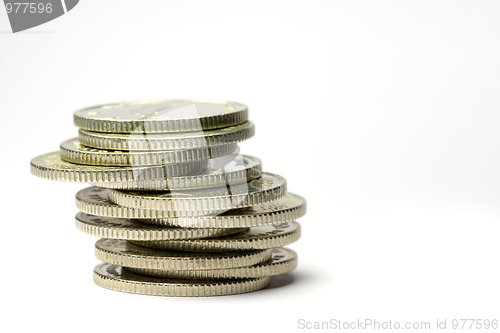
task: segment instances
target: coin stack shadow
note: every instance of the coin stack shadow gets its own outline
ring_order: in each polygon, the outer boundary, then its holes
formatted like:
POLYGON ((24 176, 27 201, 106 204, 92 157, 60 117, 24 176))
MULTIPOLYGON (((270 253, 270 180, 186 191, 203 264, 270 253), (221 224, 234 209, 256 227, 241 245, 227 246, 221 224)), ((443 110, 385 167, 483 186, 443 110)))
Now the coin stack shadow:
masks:
POLYGON ((202 100, 160 100, 131 102, 100 106, 79 110, 74 113, 75 124, 80 128, 79 137, 61 142, 60 151, 35 157, 31 162, 31 173, 42 178, 60 181, 89 183, 93 185, 78 192, 76 196, 77 209, 76 226, 81 232, 102 238, 95 243, 95 256, 103 262, 94 268, 94 283, 105 288, 129 293, 166 296, 210 296, 238 294, 262 289, 268 285, 272 276, 288 273, 297 267, 297 255, 293 250, 282 247, 299 240, 301 229, 296 220, 306 213, 306 202, 303 197, 287 192, 286 180, 278 175, 262 171, 261 162, 258 158, 240 154, 237 143, 254 136, 254 125, 248 119, 248 108, 240 103, 202 100))

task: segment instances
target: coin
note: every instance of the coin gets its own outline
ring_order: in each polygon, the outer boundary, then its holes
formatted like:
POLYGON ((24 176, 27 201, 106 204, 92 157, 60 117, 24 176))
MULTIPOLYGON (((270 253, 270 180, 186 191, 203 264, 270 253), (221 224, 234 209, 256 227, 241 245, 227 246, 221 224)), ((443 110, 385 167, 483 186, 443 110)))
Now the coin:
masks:
POLYGON ((260 177, 262 172, 261 161, 254 157, 240 154, 236 152, 231 154, 208 160, 208 164, 206 168, 205 172, 195 174, 190 177, 177 178, 171 177, 164 179, 148 179, 132 181, 97 183, 91 182, 92 185, 108 188, 128 190, 138 190, 157 191, 176 190, 213 187, 222 186, 234 186, 235 183, 241 183, 260 177))
POLYGON ((140 221, 145 223, 158 225, 197 228, 234 228, 253 227, 277 224, 296 220, 305 215, 306 211, 306 201, 303 197, 296 194, 287 193, 288 194, 277 200, 267 203, 244 208, 234 209, 226 211, 218 215, 197 216, 189 217, 172 217, 166 218, 144 219, 140 221))
POLYGON ((142 246, 159 249, 165 249, 178 251, 199 252, 225 252, 264 249, 286 246, 296 241, 300 238, 301 230, 299 223, 293 221, 276 225, 257 227, 253 227, 246 231, 232 235, 206 239, 171 240, 149 241, 132 241, 132 243, 142 246))
POLYGON ((127 151, 109 150, 92 148, 82 145, 76 137, 62 142, 60 146, 60 150, 61 158, 65 161, 78 164, 108 166, 140 166, 166 164, 183 163, 210 159, 230 154, 238 149, 237 144, 220 145, 216 146, 191 149, 163 151, 149 151, 145 152, 135 151, 127 151))
POLYGON ((229 183, 236 183, 243 182, 260 177, 261 171, 261 161, 254 157, 243 155, 235 155, 231 154, 214 159, 208 161, 208 167, 204 161, 199 161, 181 164, 169 164, 161 166, 137 167, 110 167, 81 165, 63 161, 58 151, 36 157, 31 160, 31 171, 33 175, 41 178, 58 181, 91 183, 99 186, 106 183, 126 181, 131 182, 155 179, 162 179, 167 187, 162 190, 204 188, 210 186, 220 186, 229 183), (225 167, 221 168, 220 164, 228 162, 225 167), (179 175, 189 173, 189 176, 174 176, 179 175))
POLYGON ((144 269, 128 268, 125 269, 137 273, 146 275, 170 278, 195 279, 217 279, 215 280, 230 279, 259 278, 262 277, 273 276, 290 272, 297 267, 297 254, 293 250, 286 248, 274 248, 272 256, 268 261, 251 266, 226 269, 206 270, 166 270, 144 269))
POLYGON ((140 128, 146 132, 182 132, 215 129, 241 124, 248 119, 248 109, 244 104, 220 100, 210 100, 192 99, 190 100, 145 100, 102 105, 91 107, 76 111, 74 115, 74 122, 76 126, 90 131, 114 133, 130 133, 140 128))
POLYGON ((119 150, 137 150, 141 151, 186 149, 212 147, 218 145, 224 145, 241 142, 250 138, 255 134, 255 127, 252 122, 248 121, 239 125, 218 129, 194 132, 176 133, 132 133, 128 134, 108 133, 95 132, 79 129, 79 141, 86 146, 102 149, 119 150))
MULTIPOLYGON (((40 178, 51 180, 67 182, 95 183, 129 181, 161 178, 170 177, 169 179, 186 179, 185 177, 179 178, 174 178, 177 176, 203 172, 207 172, 207 165, 206 161, 196 161, 188 163, 176 164, 171 164, 159 166, 139 167, 114 167, 92 166, 76 164, 62 160, 58 151, 34 157, 31 161, 31 173, 40 178)), ((172 181, 173 184, 185 184, 181 181, 172 181)), ((215 177, 220 179, 220 176, 215 177)), ((211 177, 209 173, 207 176, 211 177)))
POLYGON ((168 279, 137 274, 129 271, 120 266, 103 263, 94 267, 94 283, 101 287, 111 290, 143 295, 162 296, 192 297, 197 296, 217 296, 238 294, 255 291, 266 287, 270 282, 270 277, 236 280, 212 281, 206 281, 174 279, 168 279))
POLYGON ((137 191, 127 191, 111 189, 108 190, 108 197, 110 201, 125 207, 164 211, 197 211, 199 215, 204 215, 236 208, 247 207, 276 200, 282 197, 286 194, 286 181, 282 176, 264 172, 260 178, 243 184, 232 184, 230 188, 226 187, 211 188, 179 191, 159 192, 137 191))
POLYGON ((89 214, 108 217, 140 219, 161 219, 180 216, 185 216, 183 217, 201 215, 201 213, 197 211, 160 211, 145 209, 139 209, 120 206, 109 201, 107 193, 108 189, 92 186, 79 191, 76 195, 76 207, 81 211, 89 214))
POLYGON ((216 269, 249 266, 269 260, 273 254, 271 249, 242 252, 210 253, 198 253, 160 250, 148 248, 136 245, 124 240, 108 239, 99 239, 95 245, 95 254, 96 258, 104 262, 127 267, 137 268, 183 270, 212 269, 216 269))
POLYGON ((79 191, 76 195, 76 206, 80 211, 94 215, 109 217, 141 219, 163 218, 181 216, 194 216, 199 215, 197 211, 157 211, 145 209, 138 209, 120 206, 109 201, 107 193, 108 189, 92 186, 79 191))
POLYGON ((223 228, 219 228, 201 229, 155 226, 142 223, 137 220, 105 217, 80 212, 76 214, 75 219, 77 229, 89 235, 104 238, 143 241, 158 241, 162 240, 208 238, 215 237, 219 237, 245 231, 248 229, 244 228, 233 229, 223 228))

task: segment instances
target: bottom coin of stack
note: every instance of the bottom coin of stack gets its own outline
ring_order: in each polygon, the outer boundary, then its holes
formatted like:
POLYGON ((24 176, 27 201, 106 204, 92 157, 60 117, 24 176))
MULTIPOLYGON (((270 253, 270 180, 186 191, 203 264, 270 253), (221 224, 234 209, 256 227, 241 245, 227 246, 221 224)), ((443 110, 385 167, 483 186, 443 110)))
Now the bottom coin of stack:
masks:
MULTIPOLYGON (((215 296, 245 293, 265 288, 270 282, 272 276, 290 272, 297 267, 297 255, 293 250, 283 247, 300 239, 300 225, 294 220, 304 215, 306 208, 305 198, 282 191, 279 199, 253 206, 229 210, 217 215, 189 216, 158 219, 133 219, 123 217, 123 210, 133 216, 137 207, 121 207, 109 199, 114 197, 107 188, 90 187, 77 193, 77 206, 81 211, 76 216, 76 226, 81 232, 102 238, 95 243, 95 256, 104 262, 94 268, 94 282, 101 287, 113 290, 138 294, 164 296, 215 296)), ((155 195, 147 192, 124 191, 121 195, 138 193, 142 196, 155 195)))

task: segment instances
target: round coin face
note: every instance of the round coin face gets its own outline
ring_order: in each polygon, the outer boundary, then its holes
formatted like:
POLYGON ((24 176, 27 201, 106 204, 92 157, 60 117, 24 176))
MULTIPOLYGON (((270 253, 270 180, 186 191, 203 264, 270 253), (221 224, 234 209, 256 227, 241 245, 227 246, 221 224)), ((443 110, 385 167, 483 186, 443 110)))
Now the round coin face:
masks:
POLYGON ((297 241, 300 237, 301 230, 300 225, 296 222, 287 222, 282 224, 250 228, 246 231, 232 235, 208 239, 171 240, 151 241, 132 241, 136 244, 147 247, 180 251, 209 252, 221 252, 265 249, 285 246, 297 241))
POLYGON ((214 269, 218 269, 249 266, 269 260, 272 255, 272 250, 260 250, 241 252, 210 253, 206 252, 200 253, 161 250, 148 248, 136 245, 124 240, 106 239, 99 239, 95 245, 95 254, 97 259, 108 263, 120 265, 125 267, 181 270, 214 269))
POLYGON ((211 296, 219 296, 245 293, 258 290, 266 287, 270 282, 270 277, 224 281, 196 280, 172 279, 162 278, 137 274, 127 270, 123 267, 106 263, 98 265, 94 268, 94 282, 99 286, 107 289, 136 294, 159 296, 186 297, 211 296))
POLYGON ((204 238, 219 237, 245 231, 245 228, 236 228, 232 229, 226 228, 205 228, 203 229, 167 227, 157 226, 145 224, 137 220, 121 218, 115 218, 100 216, 80 212, 76 214, 75 220, 77 229, 89 235, 103 238, 142 241, 174 240, 204 238))
POLYGON ((221 100, 187 99, 189 100, 147 100, 117 103, 96 106, 79 110, 74 113, 74 119, 75 125, 83 129, 99 132, 122 133, 130 133, 137 130, 148 132, 184 132, 222 128, 237 125, 246 121, 248 117, 248 108, 243 104, 221 100))
POLYGON ((286 181, 282 176, 264 172, 260 178, 251 181, 247 183, 234 184, 230 184, 224 187, 200 189, 185 191, 153 192, 143 191, 127 191, 108 189, 108 197, 110 201, 124 207, 164 211, 196 211, 200 212, 204 215, 209 213, 218 212, 241 207, 247 207, 276 200, 282 197, 286 194, 286 181))
POLYGON ((83 145, 79 142, 78 137, 61 142, 60 148, 61 158, 65 161, 78 164, 106 166, 142 166, 168 164, 185 163, 202 160, 207 161, 211 159, 230 154, 239 150, 237 144, 220 145, 216 146, 181 150, 159 151, 129 151, 111 150, 91 148, 83 145))
POLYGON ((193 279, 214 279, 218 280, 227 279, 236 279, 255 278, 273 276, 290 272, 297 267, 297 254, 293 250, 286 248, 273 248, 272 256, 268 261, 258 264, 252 266, 227 269, 205 270, 162 270, 126 268, 128 270, 146 275, 170 278, 193 279))
POLYGON ((119 150, 137 150, 142 151, 187 149, 213 147, 211 146, 234 144, 251 138, 255 132, 255 126, 251 121, 244 122, 246 123, 220 129, 191 132, 177 133, 147 133, 137 132, 126 134, 106 133, 89 131, 81 129, 79 131, 79 141, 86 146, 100 149, 119 150))

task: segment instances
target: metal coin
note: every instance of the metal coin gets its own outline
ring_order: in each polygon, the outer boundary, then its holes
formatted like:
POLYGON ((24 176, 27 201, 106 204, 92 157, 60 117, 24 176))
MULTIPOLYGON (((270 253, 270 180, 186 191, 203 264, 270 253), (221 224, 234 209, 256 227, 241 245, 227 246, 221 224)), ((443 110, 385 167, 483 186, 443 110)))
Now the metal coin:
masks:
POLYGON ((253 227, 246 231, 237 234, 209 239, 168 240, 152 241, 132 241, 132 243, 143 246, 159 249, 165 249, 178 251, 199 252, 221 252, 242 251, 274 248, 288 245, 298 240, 301 234, 301 229, 299 223, 295 222, 281 223, 283 224, 258 227, 253 227))
POLYGON ((173 217, 157 219, 144 219, 140 221, 145 223, 158 225, 197 228, 233 228, 254 227, 278 224, 296 220, 305 215, 306 211, 306 201, 303 197, 296 194, 288 193, 284 197, 271 202, 244 208, 229 210, 217 215, 196 216, 184 217, 173 217))
POLYGON ((109 167, 81 165, 63 161, 58 151, 36 157, 31 160, 31 173, 38 177, 51 180, 71 182, 91 183, 100 186, 101 184, 121 182, 138 182, 157 179, 163 180, 162 185, 168 186, 162 190, 205 188, 211 186, 222 186, 226 184, 241 183, 260 177, 261 173, 261 161, 254 157, 243 155, 232 154, 209 160, 207 167, 206 160, 180 164, 169 164, 161 166, 137 167, 109 167))
POLYGON ((282 274, 290 272, 297 267, 297 254, 293 250, 286 248, 274 248, 272 256, 268 261, 258 264, 252 266, 227 269, 205 270, 165 270, 145 269, 127 268, 127 270, 141 274, 169 278, 196 279, 218 279, 216 280, 227 279, 258 278, 282 274))
POLYGON ((102 149, 119 150, 127 151, 130 150, 148 151, 157 150, 171 150, 182 149, 203 148, 221 145, 232 144, 247 140, 253 136, 255 132, 255 127, 252 122, 248 121, 242 124, 225 128, 212 130, 194 132, 176 133, 136 133, 124 134, 95 132, 79 129, 79 141, 86 146, 102 149))
POLYGON ((96 258, 104 262, 119 265, 126 267, 155 269, 166 270, 181 270, 218 269, 249 266, 269 260, 272 255, 272 250, 259 250, 243 252, 209 253, 198 253, 160 250, 148 248, 136 245, 124 240, 108 239, 99 239, 95 245, 95 254, 96 258))
POLYGON ((199 215, 197 211, 161 211, 145 209, 139 209, 120 206, 109 201, 107 193, 108 189, 97 187, 88 187, 76 193, 76 207, 81 211, 89 214, 108 217, 140 219, 162 219, 181 216, 186 217, 199 215))
POLYGON ((95 106, 76 111, 74 115, 74 122, 76 126, 90 131, 118 133, 130 133, 138 129, 148 132, 182 132, 215 129, 241 124, 248 119, 248 108, 244 105, 239 103, 220 100, 211 100, 192 99, 188 100, 147 100, 126 102, 95 106))
POLYGON ((77 138, 62 141, 60 148, 61 158, 65 161, 78 164, 108 166, 141 166, 165 164, 184 163, 210 159, 230 154, 238 149, 237 144, 220 145, 216 146, 191 149, 163 151, 148 151, 144 152, 138 151, 125 151, 98 149, 85 146, 81 144, 77 138))
POLYGON ((94 269, 94 281, 98 286, 112 290, 136 294, 158 296, 192 297, 201 296, 217 296, 239 294, 255 291, 266 287, 270 282, 270 277, 247 279, 242 280, 206 281, 174 279, 168 279, 137 274, 129 271, 119 266, 105 263, 96 266, 94 269))
POLYGON ((142 223, 137 220, 98 216, 80 212, 76 214, 75 219, 77 229, 88 235, 104 238, 143 241, 175 240, 219 237, 245 231, 248 229, 242 228, 237 229, 219 228, 202 229, 154 226, 142 223))
MULTIPOLYGON (((176 164, 171 164, 159 166, 139 167, 131 167, 91 166, 72 163, 62 160, 59 152, 53 152, 36 157, 31 160, 31 173, 40 178, 51 180, 67 182, 90 183, 99 183, 129 181, 134 181, 172 177, 171 179, 185 179, 185 177, 175 178, 179 176, 207 172, 207 165, 206 161, 197 161, 188 163, 176 164)), ((177 184, 174 180, 172 184, 177 184)), ((215 177, 220 179, 220 176, 215 177)))
POLYGON ((181 191, 158 192, 136 191, 127 191, 111 189, 108 190, 108 197, 110 201, 125 207, 164 211, 195 211, 200 215, 223 211, 236 208, 247 207, 276 200, 286 195, 286 180, 281 176, 264 172, 260 178, 251 181, 247 183, 233 184, 224 187, 200 189, 181 191))

